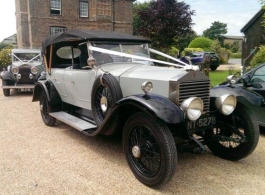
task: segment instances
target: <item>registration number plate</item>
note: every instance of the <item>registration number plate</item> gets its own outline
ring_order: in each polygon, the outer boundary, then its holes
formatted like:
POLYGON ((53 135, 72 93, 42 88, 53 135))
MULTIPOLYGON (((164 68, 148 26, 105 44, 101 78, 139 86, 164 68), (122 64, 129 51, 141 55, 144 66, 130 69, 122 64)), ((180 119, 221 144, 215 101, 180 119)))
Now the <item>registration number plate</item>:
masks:
POLYGON ((200 118, 195 121, 187 121, 187 129, 190 130, 200 129, 209 127, 216 124, 216 117, 214 116, 205 116, 200 118))

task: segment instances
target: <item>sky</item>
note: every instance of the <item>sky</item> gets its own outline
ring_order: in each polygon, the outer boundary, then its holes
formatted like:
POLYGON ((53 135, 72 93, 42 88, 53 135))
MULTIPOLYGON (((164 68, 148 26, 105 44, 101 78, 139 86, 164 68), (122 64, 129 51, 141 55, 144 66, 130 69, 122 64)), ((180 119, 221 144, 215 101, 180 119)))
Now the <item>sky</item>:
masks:
MULTIPOLYGON (((244 35, 240 31, 248 22, 261 8, 259 0, 178 0, 178 2, 184 1, 186 4, 190 5, 191 10, 195 10, 195 14, 192 18, 194 24, 193 29, 198 35, 202 35, 204 30, 209 29, 213 22, 218 21, 227 24, 228 32, 226 35, 236 36, 244 35)), ((147 0, 136 0, 141 3, 147 0)))
MULTIPOLYGON (((227 24, 228 30, 227 35, 243 35, 240 31, 244 26, 261 8, 259 0, 183 0, 187 5, 188 3, 193 11, 195 9, 196 15, 192 17, 194 25, 193 28, 195 32, 199 35, 201 35, 203 31, 210 27, 214 21, 218 21, 227 24)), ((15 5, 15 0, 0 0, 0 22, 1 26, 0 35, 0 42, 4 39, 16 33, 15 5)), ((143 2, 146 0, 137 0, 137 2, 143 2)), ((180 2, 181 0, 177 0, 180 2)))

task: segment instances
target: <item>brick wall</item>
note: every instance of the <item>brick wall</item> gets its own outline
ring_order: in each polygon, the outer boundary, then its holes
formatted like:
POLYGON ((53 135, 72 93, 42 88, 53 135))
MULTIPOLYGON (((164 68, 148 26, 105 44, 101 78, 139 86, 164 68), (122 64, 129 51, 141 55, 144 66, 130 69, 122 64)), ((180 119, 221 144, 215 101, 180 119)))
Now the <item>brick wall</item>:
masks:
POLYGON ((100 0, 89 0, 89 18, 79 18, 79 0, 62 0, 62 15, 58 15, 54 16, 50 14, 50 0, 16 0, 16 10, 17 30, 17 34, 18 48, 37 48, 41 47, 41 43, 46 37, 50 35, 50 27, 55 26, 66 27, 68 31, 73 29, 84 30, 112 30, 130 33, 132 33, 132 0, 115 0, 114 5, 114 13, 113 10, 113 1, 109 0, 111 13, 107 16, 103 16, 99 14, 98 4, 100 0), (115 17, 115 22, 112 21, 115 17))

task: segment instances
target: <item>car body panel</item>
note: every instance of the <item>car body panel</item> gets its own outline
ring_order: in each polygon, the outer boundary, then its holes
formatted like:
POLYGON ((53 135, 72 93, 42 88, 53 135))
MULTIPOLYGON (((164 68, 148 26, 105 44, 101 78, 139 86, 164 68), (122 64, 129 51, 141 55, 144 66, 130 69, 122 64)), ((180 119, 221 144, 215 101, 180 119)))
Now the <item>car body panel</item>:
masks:
POLYGON ((259 125, 265 127, 265 99, 264 101, 265 95, 265 63, 263 63, 254 68, 250 70, 246 73, 235 79, 233 84, 228 84, 228 82, 227 81, 220 84, 216 87, 214 88, 218 88, 227 89, 231 91, 235 91, 240 97, 244 104, 251 110, 252 110, 256 117, 258 121, 259 125), (247 101, 242 100, 244 97, 245 98, 249 101, 247 101), (246 77, 249 81, 244 81, 245 79, 246 77), (244 82, 248 82, 245 85, 244 82))
POLYGON ((11 56, 12 64, 7 67, 7 70, 3 70, 0 77, 1 77, 3 85, 2 88, 5 89, 31 90, 33 89, 36 82, 41 75, 44 70, 44 66, 43 62, 40 51, 42 50, 38 49, 12 49, 11 52, 11 56), (18 72, 13 74, 12 70, 13 68, 17 68, 18 72), (34 66, 37 71, 38 72, 34 73, 33 74, 32 69, 34 66))

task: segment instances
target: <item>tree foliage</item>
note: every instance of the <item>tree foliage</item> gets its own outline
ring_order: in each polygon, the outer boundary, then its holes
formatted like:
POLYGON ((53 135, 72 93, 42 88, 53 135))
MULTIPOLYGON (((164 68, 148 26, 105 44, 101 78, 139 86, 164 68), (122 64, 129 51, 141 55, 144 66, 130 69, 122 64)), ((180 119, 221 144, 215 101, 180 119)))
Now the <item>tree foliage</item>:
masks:
POLYGON ((1 49, 0 54, 0 67, 6 66, 11 64, 11 59, 10 55, 11 51, 11 48, 3 48, 5 49, 1 49))
POLYGON ((192 32, 192 19, 191 17, 194 13, 194 11, 190 10, 190 6, 183 2, 179 2, 176 0, 151 0, 150 3, 135 10, 137 17, 138 15, 137 21, 133 24, 135 24, 135 34, 150 38, 152 47, 166 51, 168 51, 174 41, 174 38, 180 37, 184 37, 188 33, 192 32))
POLYGON ((265 62, 265 46, 260 46, 259 49, 259 51, 255 54, 250 63, 250 66, 253 68, 260 64, 265 62))
POLYGON ((0 51, 5 48, 10 48, 8 49, 13 48, 13 46, 9 44, 2 42, 0 44, 0 51))
POLYGON ((213 42, 214 41, 210 39, 205 37, 199 37, 197 38, 196 38, 190 42, 190 45, 189 43, 188 48, 201 48, 205 51, 209 51, 211 48, 211 46, 213 42))
POLYGON ((218 39, 222 36, 220 35, 226 34, 227 32, 227 25, 226 23, 222 23, 218 21, 214 21, 216 22, 213 22, 211 26, 207 29, 203 31, 203 36, 213 40, 218 39))
POLYGON ((197 38, 197 34, 193 31, 189 33, 178 37, 176 38, 175 39, 175 45, 180 51, 184 51, 184 50, 189 44, 193 39, 197 38))

